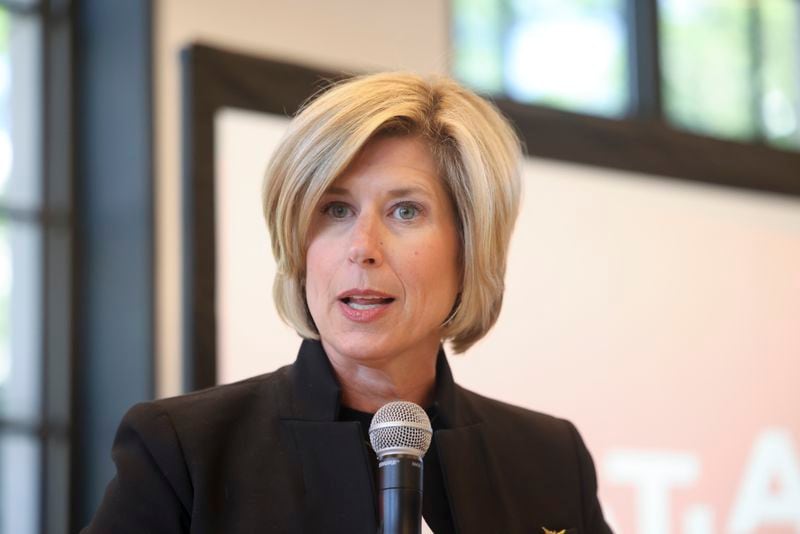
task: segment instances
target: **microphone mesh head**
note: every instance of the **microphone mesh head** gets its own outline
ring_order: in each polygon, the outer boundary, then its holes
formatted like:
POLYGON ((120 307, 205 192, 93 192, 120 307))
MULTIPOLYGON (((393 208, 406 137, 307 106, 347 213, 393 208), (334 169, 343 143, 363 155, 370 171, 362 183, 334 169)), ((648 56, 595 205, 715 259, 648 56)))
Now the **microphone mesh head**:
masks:
POLYGON ((371 422, 369 431, 370 441, 373 449, 379 457, 392 453, 413 455, 422 458, 431 444, 432 430, 430 421, 425 411, 419 406, 414 403, 405 401, 394 401, 384 405, 375 414, 371 422))

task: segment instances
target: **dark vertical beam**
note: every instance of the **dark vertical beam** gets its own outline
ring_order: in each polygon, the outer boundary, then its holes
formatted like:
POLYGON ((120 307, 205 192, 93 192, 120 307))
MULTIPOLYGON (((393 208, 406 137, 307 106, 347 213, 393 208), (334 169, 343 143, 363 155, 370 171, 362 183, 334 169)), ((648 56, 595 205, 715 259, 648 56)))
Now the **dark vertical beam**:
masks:
POLYGON ((658 0, 626 0, 627 26, 628 30, 629 86, 631 94, 631 117, 653 122, 663 122, 664 116, 662 94, 661 56, 660 58, 658 0))
POLYGON ((748 65, 749 74, 750 110, 753 127, 753 139, 758 142, 764 142, 766 133, 761 106, 761 100, 764 93, 763 52, 763 45, 762 20, 759 0, 749 0, 746 7, 748 52, 749 52, 748 65))
POLYGON ((72 111, 72 51, 71 34, 73 19, 69 0, 48 0, 43 3, 43 122, 43 194, 46 216, 43 236, 44 314, 42 327, 43 335, 43 379, 42 420, 46 429, 42 445, 41 532, 45 534, 66 534, 69 520, 69 445, 71 417, 70 389, 71 383, 72 309, 73 252, 72 247, 73 224, 72 209, 73 196, 72 111))
POLYGON ((218 81, 214 79, 214 71, 198 68, 198 55, 191 50, 181 53, 182 93, 182 191, 183 240, 182 259, 182 311, 183 389, 189 391, 213 385, 217 383, 216 353, 217 335, 216 320, 216 254, 215 227, 214 132, 214 114, 218 110, 215 97, 218 81), (198 264, 207 267, 198 270, 198 264))
POLYGON ((114 471, 109 452, 116 428, 126 409, 135 402, 151 398, 154 393, 154 274, 152 118, 151 0, 110 1, 106 0, 81 0, 75 2, 76 152, 75 199, 75 257, 74 438, 72 448, 73 475, 70 532, 75 532, 90 520, 114 471))

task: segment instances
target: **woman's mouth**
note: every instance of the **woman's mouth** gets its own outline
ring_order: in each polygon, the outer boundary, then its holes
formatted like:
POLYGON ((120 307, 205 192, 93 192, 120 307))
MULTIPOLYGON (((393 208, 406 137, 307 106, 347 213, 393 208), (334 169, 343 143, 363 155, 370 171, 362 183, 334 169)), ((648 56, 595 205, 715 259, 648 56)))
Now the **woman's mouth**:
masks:
POLYGON ((341 299, 346 305, 355 310, 367 310, 374 309, 390 303, 395 299, 388 297, 358 296, 351 296, 341 299))
POLYGON ((364 323, 378 319, 388 311, 395 300, 395 298, 380 292, 368 290, 351 290, 346 292, 339 297, 339 307, 343 314, 347 319, 355 322, 364 323))

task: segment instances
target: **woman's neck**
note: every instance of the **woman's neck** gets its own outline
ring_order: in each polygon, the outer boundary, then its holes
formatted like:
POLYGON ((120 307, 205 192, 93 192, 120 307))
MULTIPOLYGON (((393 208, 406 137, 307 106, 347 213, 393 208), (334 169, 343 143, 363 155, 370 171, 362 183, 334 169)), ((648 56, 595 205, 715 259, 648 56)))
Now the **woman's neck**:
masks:
POLYGON ((432 403, 435 389, 437 345, 433 351, 426 350, 405 355, 382 358, 359 358, 341 354, 323 341, 322 343, 341 388, 341 403, 345 406, 362 412, 373 413, 386 403, 397 400, 411 401, 423 407, 427 407, 432 403))

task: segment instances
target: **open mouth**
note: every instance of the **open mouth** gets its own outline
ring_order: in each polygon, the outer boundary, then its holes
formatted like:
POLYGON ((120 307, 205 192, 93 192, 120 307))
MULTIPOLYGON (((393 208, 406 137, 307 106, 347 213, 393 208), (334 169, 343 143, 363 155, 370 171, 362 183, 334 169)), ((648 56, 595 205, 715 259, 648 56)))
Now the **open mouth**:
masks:
POLYGON ((374 309, 392 302, 396 299, 392 298, 375 297, 365 296, 351 296, 340 299, 341 301, 351 308, 357 310, 365 310, 374 309))

